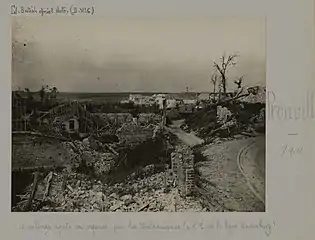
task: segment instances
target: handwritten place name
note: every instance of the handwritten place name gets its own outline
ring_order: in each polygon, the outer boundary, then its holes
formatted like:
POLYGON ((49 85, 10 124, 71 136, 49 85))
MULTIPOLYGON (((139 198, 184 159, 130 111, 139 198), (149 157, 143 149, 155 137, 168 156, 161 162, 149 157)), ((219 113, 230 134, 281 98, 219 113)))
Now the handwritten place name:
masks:
POLYGON ((71 232, 89 232, 95 237, 96 234, 100 232, 109 231, 114 233, 118 233, 122 231, 152 231, 156 230, 161 231, 212 231, 216 230, 223 231, 243 231, 256 230, 268 237, 272 234, 272 231, 275 226, 275 222, 270 223, 261 219, 257 222, 247 222, 243 221, 239 222, 232 222, 226 219, 224 220, 216 220, 212 222, 201 220, 198 222, 192 222, 184 221, 183 223, 171 224, 148 222, 134 222, 130 219, 128 223, 114 223, 109 225, 102 223, 78 224, 72 224, 68 222, 61 224, 51 224, 36 222, 28 224, 27 223, 18 225, 18 229, 24 231, 37 231, 41 232, 48 237, 57 234, 60 238, 64 233, 71 232))
POLYGON ((286 105, 282 105, 276 104, 276 95, 275 93, 271 91, 267 91, 266 101, 268 106, 268 110, 267 115, 269 120, 292 121, 303 121, 311 119, 315 119, 314 97, 314 93, 312 92, 308 92, 303 96, 304 98, 303 104, 299 106, 286 105))
POLYGON ((55 14, 56 15, 71 15, 69 16, 76 15, 94 15, 95 11, 95 7, 93 6, 88 7, 84 7, 73 5, 67 6, 47 7, 27 6, 11 5, 11 15, 41 15, 39 16, 51 15, 55 14))

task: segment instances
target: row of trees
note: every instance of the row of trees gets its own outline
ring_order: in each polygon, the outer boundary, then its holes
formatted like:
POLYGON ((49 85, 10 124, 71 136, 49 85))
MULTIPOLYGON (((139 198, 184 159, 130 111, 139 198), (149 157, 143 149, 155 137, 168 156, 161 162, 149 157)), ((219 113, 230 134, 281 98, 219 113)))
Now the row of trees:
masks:
POLYGON ((23 93, 26 93, 28 99, 33 100, 35 94, 39 94, 41 103, 42 102, 45 102, 52 99, 56 99, 59 92, 59 90, 55 87, 49 87, 47 84, 46 86, 42 86, 40 90, 39 91, 31 92, 29 88, 25 88, 23 92, 20 88, 17 92, 16 90, 15 96, 17 97, 21 97, 23 93))

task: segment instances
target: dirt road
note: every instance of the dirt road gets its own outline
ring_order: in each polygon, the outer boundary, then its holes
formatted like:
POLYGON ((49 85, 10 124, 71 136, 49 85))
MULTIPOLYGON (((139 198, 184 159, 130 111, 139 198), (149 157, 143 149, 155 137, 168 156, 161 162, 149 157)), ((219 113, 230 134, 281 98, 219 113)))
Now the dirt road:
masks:
POLYGON ((265 203, 265 137, 258 137, 253 140, 250 144, 245 147, 239 152, 238 159, 239 168, 242 173, 247 180, 248 186, 255 195, 261 202, 265 203))
MULTIPOLYGON (((202 155, 206 157, 206 161, 197 163, 197 168, 200 172, 203 191, 210 196, 212 206, 211 211, 227 211, 250 212, 265 212, 265 136, 255 137, 256 138, 237 139, 220 143, 212 144, 201 147, 202 155)), ((174 121, 172 125, 166 128, 175 135, 183 142, 192 147, 202 144, 205 141, 192 133, 188 133, 179 128, 182 122, 180 119, 179 121, 174 121)))
POLYGON ((166 129, 175 135, 184 143, 191 147, 205 143, 204 142, 204 140, 198 137, 194 134, 192 133, 188 133, 184 131, 180 128, 180 124, 181 124, 183 120, 177 120, 179 121, 174 121, 169 127, 165 127, 166 129))
POLYGON ((239 139, 225 142, 218 144, 205 146, 203 149, 203 154, 207 159, 207 161, 197 163, 197 167, 203 179, 207 180, 207 183, 202 186, 216 201, 219 206, 217 211, 222 211, 261 212, 265 211, 264 198, 264 182, 265 162, 264 150, 265 148, 264 137, 259 137, 257 138, 239 139))

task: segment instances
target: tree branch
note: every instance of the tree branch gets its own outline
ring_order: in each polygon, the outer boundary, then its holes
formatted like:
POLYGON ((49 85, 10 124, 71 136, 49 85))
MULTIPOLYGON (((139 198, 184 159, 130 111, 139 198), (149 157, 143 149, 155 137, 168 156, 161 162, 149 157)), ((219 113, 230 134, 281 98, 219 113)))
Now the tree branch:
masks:
POLYGON ((223 75, 224 73, 221 69, 219 65, 214 61, 214 67, 218 72, 219 70, 219 73, 223 75))

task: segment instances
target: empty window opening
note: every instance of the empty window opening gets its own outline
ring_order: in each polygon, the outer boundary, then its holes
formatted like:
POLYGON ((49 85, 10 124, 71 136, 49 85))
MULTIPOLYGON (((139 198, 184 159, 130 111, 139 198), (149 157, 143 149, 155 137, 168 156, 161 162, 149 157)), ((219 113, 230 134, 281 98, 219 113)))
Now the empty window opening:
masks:
POLYGON ((69 120, 69 128, 70 130, 74 130, 75 126, 75 121, 73 120, 69 120))

